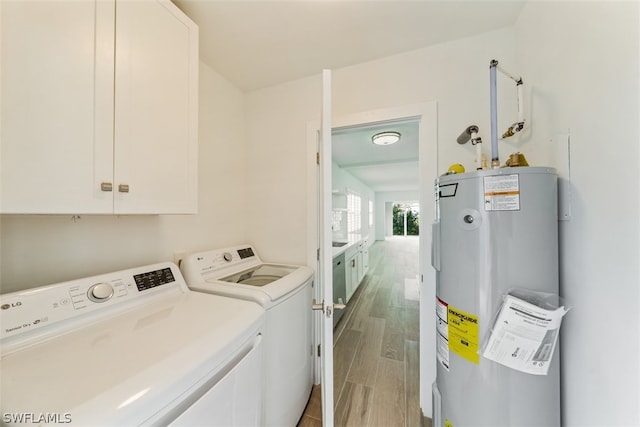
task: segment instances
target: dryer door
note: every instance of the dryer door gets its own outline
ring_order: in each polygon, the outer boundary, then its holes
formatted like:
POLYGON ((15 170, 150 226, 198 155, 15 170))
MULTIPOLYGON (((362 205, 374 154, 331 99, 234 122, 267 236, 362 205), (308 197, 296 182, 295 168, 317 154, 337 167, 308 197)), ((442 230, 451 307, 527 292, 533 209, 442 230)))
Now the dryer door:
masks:
POLYGON ((177 417, 170 423, 165 422, 172 418, 170 413, 168 420, 159 421, 157 425, 165 425, 190 427, 196 425, 219 425, 258 426, 262 424, 262 410, 261 381, 263 347, 261 333, 249 341, 226 366, 193 392, 185 401, 174 410, 173 415, 177 417))

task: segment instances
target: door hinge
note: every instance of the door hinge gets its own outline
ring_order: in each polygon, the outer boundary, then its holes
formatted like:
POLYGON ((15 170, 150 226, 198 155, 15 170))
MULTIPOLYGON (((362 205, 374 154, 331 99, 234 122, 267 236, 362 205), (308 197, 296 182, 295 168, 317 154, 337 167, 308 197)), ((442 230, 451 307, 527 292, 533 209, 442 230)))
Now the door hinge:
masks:
POLYGON ((321 357, 321 346, 319 343, 317 346, 317 357, 321 357))
POLYGON ((319 165, 320 165, 320 154, 318 151, 316 154, 316 164, 319 165))
POLYGON ((317 252, 317 259, 319 262, 320 258, 320 250, 318 247, 317 252))

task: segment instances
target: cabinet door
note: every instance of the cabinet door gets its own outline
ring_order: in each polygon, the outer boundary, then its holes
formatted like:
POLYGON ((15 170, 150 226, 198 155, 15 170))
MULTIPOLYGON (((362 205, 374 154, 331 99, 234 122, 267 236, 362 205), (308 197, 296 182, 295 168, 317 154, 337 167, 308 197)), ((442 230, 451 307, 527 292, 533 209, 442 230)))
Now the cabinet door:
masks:
POLYGON ((195 213, 197 209, 197 105, 198 61, 198 27, 168 0, 118 1, 116 12, 115 129, 114 190, 114 213, 195 213))
POLYGON ((358 287, 360 282, 363 278, 365 273, 364 268, 364 264, 363 260, 364 256, 363 249, 363 245, 361 242, 358 246, 357 260, 358 268, 358 287))
MULTIPOLYGON (((333 259, 333 299, 334 303, 346 304, 347 300, 345 269, 345 257, 343 253, 337 257, 333 259)), ((343 315, 345 310, 334 310, 333 317, 333 323, 334 327, 343 315)))
POLYGON ((42 2, 2 0, 0 4, 1 28, 1 95, 2 101, 0 148, 0 213, 98 213, 112 210, 112 193, 101 191, 100 182, 112 182, 113 77, 114 33, 113 27, 114 1, 68 1, 42 2))
POLYGON ((358 274, 358 258, 357 254, 351 257, 347 262, 346 282, 347 302, 350 300, 353 294, 357 288, 359 283, 358 274))
POLYGON ((369 266, 369 258, 368 247, 366 243, 365 242, 363 249, 362 266, 363 264, 363 277, 368 272, 369 266))

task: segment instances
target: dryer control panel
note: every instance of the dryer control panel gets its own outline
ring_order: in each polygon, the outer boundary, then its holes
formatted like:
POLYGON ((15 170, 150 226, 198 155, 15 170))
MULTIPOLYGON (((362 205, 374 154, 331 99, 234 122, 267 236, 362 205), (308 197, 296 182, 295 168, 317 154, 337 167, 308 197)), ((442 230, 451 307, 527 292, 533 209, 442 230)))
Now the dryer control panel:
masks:
POLYGON ((54 325, 61 325, 66 321, 82 317, 96 317, 103 313, 110 313, 114 310, 125 309, 135 303, 146 303, 150 297, 169 291, 181 293, 189 292, 187 287, 177 266, 172 263, 160 263, 86 278, 78 279, 42 287, 0 295, 0 339, 42 330, 54 325))

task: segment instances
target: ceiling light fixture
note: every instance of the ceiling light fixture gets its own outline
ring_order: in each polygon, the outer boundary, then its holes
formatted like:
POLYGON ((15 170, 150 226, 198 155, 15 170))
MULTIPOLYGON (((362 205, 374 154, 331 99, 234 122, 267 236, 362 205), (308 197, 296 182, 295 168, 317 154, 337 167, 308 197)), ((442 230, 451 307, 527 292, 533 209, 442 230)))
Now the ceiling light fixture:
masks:
POLYGON ((399 132, 391 131, 386 131, 384 132, 378 133, 372 136, 372 142, 377 145, 390 145, 396 143, 400 140, 401 135, 399 132))

